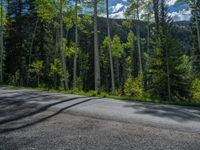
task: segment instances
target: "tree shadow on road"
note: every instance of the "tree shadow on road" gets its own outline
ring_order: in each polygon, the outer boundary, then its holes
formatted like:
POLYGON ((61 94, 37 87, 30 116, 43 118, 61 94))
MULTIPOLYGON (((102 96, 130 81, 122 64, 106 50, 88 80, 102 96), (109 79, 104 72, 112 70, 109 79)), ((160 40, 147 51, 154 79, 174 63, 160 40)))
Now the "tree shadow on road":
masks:
POLYGON ((155 104, 141 103, 137 103, 134 105, 127 105, 124 107, 130 107, 134 109, 134 113, 139 114, 149 115, 162 118, 166 118, 171 119, 175 121, 180 122, 195 121, 200 122, 200 108, 190 107, 179 106, 171 105, 163 105, 155 104))
MULTIPOLYGON (((18 94, 18 100, 15 100, 14 97, 5 97, 7 98, 0 97, 0 108, 4 108, 0 110, 0 133, 4 133, 20 129, 37 124, 53 117, 59 114, 68 109, 95 99, 96 98, 78 97, 70 98, 62 100, 62 99, 56 102, 51 103, 49 104, 43 105, 36 103, 28 103, 27 100, 20 100, 20 96, 18 94), (60 109, 54 113, 46 116, 39 115, 41 114, 48 110, 49 108, 54 106, 60 104, 71 101, 73 101, 74 100, 80 100, 80 101, 60 109), (21 123, 18 125, 19 121, 21 123)), ((42 100, 50 100, 55 99, 55 97, 51 98, 53 97, 46 96, 48 97, 43 97, 42 100)), ((56 97, 58 99, 61 97, 56 97)), ((22 96, 24 96, 23 93, 22 96)), ((31 94, 30 97, 32 96, 31 94)))

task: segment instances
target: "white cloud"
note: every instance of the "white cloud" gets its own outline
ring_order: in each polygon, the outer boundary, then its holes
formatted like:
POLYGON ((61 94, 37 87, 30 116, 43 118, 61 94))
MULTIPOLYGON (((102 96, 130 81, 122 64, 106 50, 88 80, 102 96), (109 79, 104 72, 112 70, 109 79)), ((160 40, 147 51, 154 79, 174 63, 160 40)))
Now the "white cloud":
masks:
POLYGON ((185 10, 184 8, 184 10, 177 12, 168 13, 170 14, 168 15, 172 17, 174 21, 186 21, 190 20, 191 16, 191 10, 185 10))
POLYGON ((122 12, 118 12, 110 15, 111 18, 122 19, 124 19, 125 18, 124 13, 125 12, 120 11, 122 12))
POLYGON ((121 3, 120 3, 116 4, 116 5, 111 7, 112 11, 112 13, 116 13, 117 12, 122 8, 125 6, 121 3))
POLYGON ((168 4, 170 6, 175 4, 177 0, 170 0, 167 2, 167 6, 168 4))

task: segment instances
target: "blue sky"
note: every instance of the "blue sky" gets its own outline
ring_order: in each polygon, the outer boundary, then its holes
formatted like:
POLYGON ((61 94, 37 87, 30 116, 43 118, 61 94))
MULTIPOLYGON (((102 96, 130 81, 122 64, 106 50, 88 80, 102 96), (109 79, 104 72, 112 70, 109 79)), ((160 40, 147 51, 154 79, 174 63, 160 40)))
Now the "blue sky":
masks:
MULTIPOLYGON (((167 2, 168 8, 168 14, 172 17, 174 21, 180 21, 189 20, 190 18, 190 10, 187 4, 183 3, 175 4, 176 0, 169 0, 168 4, 167 2)), ((121 18, 125 17, 123 16, 123 12, 125 11, 129 4, 128 4, 127 0, 109 0, 110 12, 111 17, 116 18, 121 18)))

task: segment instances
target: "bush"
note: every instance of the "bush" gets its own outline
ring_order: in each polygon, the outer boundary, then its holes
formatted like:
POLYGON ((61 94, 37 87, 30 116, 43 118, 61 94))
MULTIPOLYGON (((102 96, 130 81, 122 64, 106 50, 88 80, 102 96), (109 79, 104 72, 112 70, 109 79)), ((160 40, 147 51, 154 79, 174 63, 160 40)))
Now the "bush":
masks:
POLYGON ((195 79, 194 81, 193 79, 192 86, 192 96, 194 101, 199 102, 200 102, 200 79, 195 79))
POLYGON ((134 96, 138 97, 143 96, 142 80, 142 76, 141 75, 137 75, 139 76, 135 78, 130 76, 125 83, 124 88, 124 92, 126 96, 134 96))
POLYGON ((98 92, 96 91, 90 91, 86 94, 89 96, 97 96, 98 94, 98 92))

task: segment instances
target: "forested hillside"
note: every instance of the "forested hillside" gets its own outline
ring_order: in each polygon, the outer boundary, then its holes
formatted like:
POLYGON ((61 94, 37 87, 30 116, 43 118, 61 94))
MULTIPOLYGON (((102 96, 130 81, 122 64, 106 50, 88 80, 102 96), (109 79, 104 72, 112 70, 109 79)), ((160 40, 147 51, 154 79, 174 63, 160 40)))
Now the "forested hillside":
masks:
POLYGON ((137 0, 130 0, 130 5, 125 13, 126 19, 109 19, 108 0, 79 1, 75 0, 1 0, 1 40, 0 83, 5 84, 27 87, 41 87, 50 89, 54 89, 80 91, 95 91, 98 93, 104 92, 112 95, 116 95, 134 97, 144 97, 175 101, 200 102, 200 1, 195 2, 186 1, 191 9, 191 21, 174 22, 167 14, 165 0, 147 0, 143 1, 137 0))

